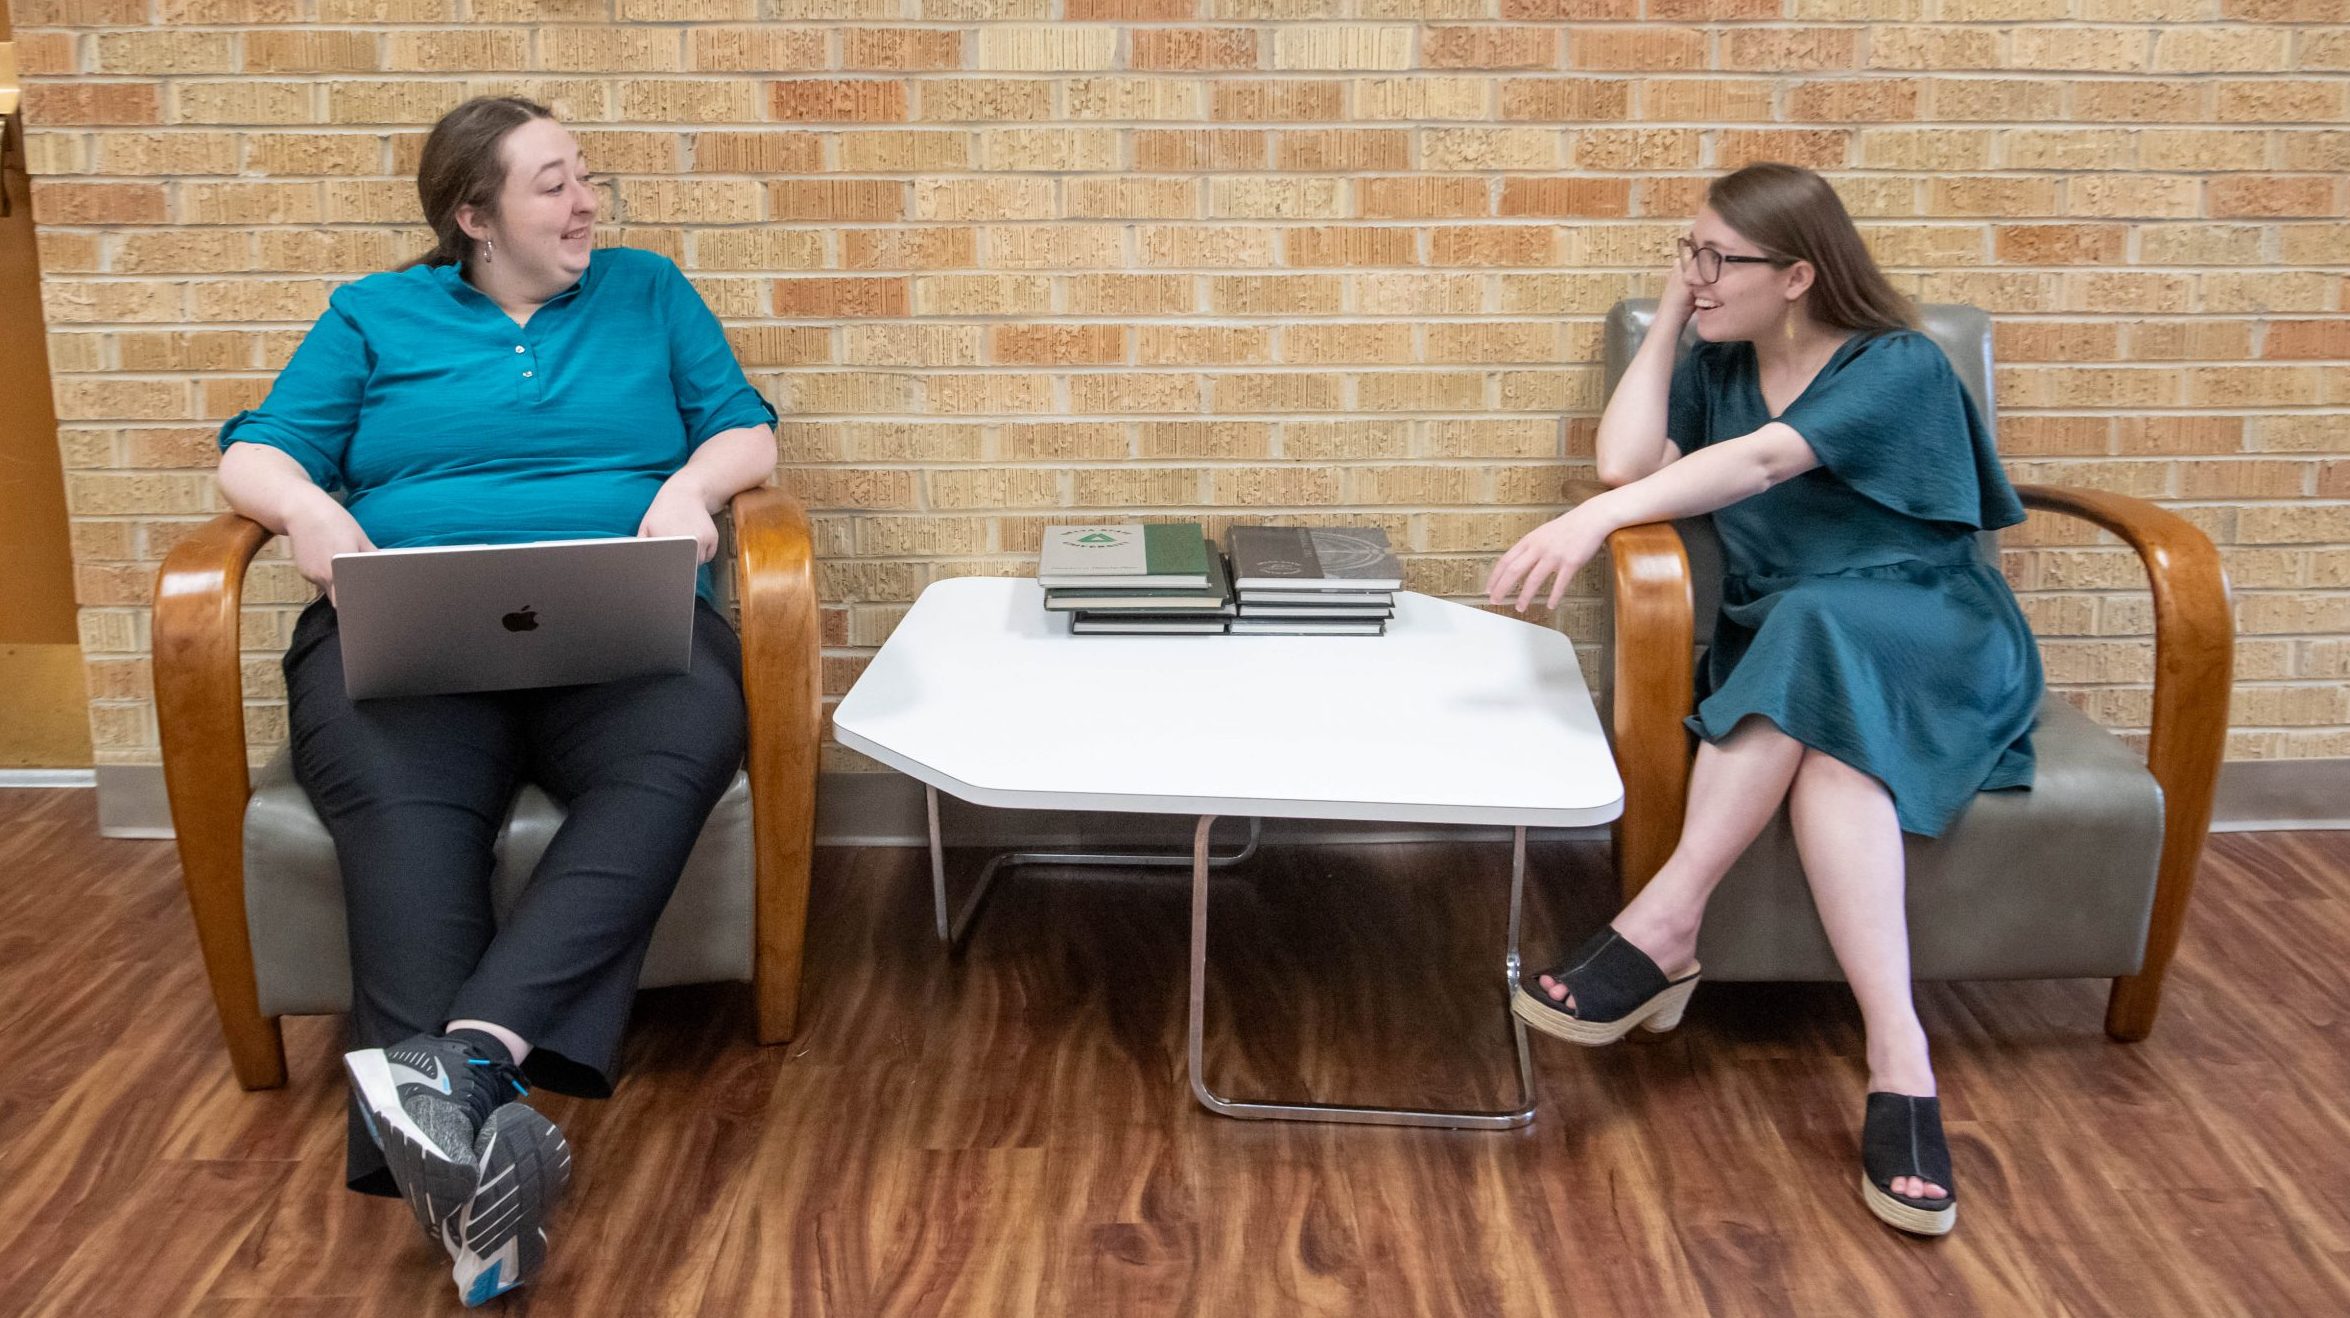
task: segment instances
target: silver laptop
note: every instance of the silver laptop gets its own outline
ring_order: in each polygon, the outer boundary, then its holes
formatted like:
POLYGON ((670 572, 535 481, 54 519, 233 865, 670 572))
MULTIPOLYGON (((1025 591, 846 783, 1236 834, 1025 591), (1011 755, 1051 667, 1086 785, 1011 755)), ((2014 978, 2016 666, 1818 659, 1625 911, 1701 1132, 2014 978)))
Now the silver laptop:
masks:
POLYGON ((333 557, 336 603, 348 695, 353 698, 454 693, 592 683, 642 675, 688 671, 691 652, 697 561, 696 543, 690 536, 553 541, 491 546, 445 546, 340 554, 333 557))

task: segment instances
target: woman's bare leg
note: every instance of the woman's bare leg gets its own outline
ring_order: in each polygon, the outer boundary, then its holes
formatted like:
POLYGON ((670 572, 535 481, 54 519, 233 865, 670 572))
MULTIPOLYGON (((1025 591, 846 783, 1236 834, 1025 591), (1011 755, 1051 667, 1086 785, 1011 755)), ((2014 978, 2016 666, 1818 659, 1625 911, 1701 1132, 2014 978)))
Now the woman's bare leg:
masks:
MULTIPOLYGON (((1785 800, 1806 748, 1766 719, 1750 715, 1718 743, 1701 744, 1694 764, 1683 829, 1674 851, 1649 884, 1610 922, 1620 935, 1649 956, 1673 978, 1685 974, 1693 962, 1698 931, 1712 891, 1785 800)), ((1545 974, 1538 981, 1551 1000, 1572 1004, 1566 985, 1545 974)))
MULTIPOLYGON (((1797 846, 1821 922, 1861 1009, 1866 1033, 1870 1090, 1928 1097, 1936 1092, 1926 1037, 1914 1007, 1905 901, 1906 878, 1903 842, 1892 798, 1876 779, 1821 752, 1805 751, 1788 798, 1797 846)), ((1894 1179, 1894 1194, 1939 1199, 1948 1190, 1914 1176, 1894 1179)))

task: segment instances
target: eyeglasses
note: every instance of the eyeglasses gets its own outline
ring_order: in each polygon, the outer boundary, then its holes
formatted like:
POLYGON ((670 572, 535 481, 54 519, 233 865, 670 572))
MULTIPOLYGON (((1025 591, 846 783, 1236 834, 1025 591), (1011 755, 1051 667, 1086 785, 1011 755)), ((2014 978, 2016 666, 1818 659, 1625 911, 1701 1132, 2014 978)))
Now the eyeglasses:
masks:
POLYGON ((1711 285, 1719 280, 1725 263, 1784 266, 1792 263, 1783 258, 1726 254, 1713 248, 1696 246, 1690 239, 1684 237, 1677 240, 1677 248, 1682 259, 1689 267, 1700 284, 1711 285))

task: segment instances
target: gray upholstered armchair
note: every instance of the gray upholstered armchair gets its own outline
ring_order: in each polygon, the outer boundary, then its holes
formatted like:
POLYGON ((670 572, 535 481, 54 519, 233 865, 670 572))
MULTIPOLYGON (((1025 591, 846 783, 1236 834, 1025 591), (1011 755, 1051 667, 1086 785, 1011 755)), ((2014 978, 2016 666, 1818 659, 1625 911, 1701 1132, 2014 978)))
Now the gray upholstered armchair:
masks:
MULTIPOLYGON (((342 889, 332 844, 282 755, 249 779, 239 653, 240 607, 245 571, 269 532, 229 513, 211 521, 171 551, 159 576, 153 626, 154 677, 164 764, 186 888, 235 1074, 247 1090, 283 1085, 286 1072, 279 1016, 347 1010, 350 984, 342 889)), ((738 495, 731 505, 733 589, 739 612, 750 745, 746 767, 714 809, 655 932, 640 982, 644 987, 726 980, 753 982, 760 1041, 784 1042, 796 1029, 812 846, 820 714, 819 623, 808 522, 800 506, 780 490, 761 487, 738 495)), ((499 837, 492 904, 509 910, 562 819, 562 809, 537 787, 524 786, 499 837)))
MULTIPOLYGON (((2156 670, 2150 751, 2145 763, 2057 695, 2045 699, 2035 736, 2039 772, 2032 791, 1982 794, 1941 839, 1907 838, 1914 972, 1922 979, 2112 977, 2106 1030, 2118 1039, 2140 1040, 2153 1028, 2164 973, 2176 948, 2208 823, 2224 741, 2234 639, 2227 583, 2211 541, 2187 521, 2141 500, 2089 490, 2024 485, 2018 490, 2027 507, 2081 517, 2121 537, 2140 552, 2156 608, 2156 670)), ((1692 708, 1694 654, 1707 641, 1717 608, 1721 553, 1708 519, 1625 528, 1610 539, 1612 624, 1601 659, 1611 731, 1627 788, 1615 854, 1626 900, 1655 874, 1674 847, 1685 810, 1692 746, 1682 722, 1692 708)), ((1697 951, 1710 980, 1833 980, 1841 977, 1811 901, 1783 809, 1717 890, 1697 951)), ((1939 343, 1993 426, 1990 319, 1971 306, 1922 307, 1924 330, 1939 343)), ((1653 319, 1654 302, 1619 302, 1605 326, 1607 385, 1611 392, 1653 319)))

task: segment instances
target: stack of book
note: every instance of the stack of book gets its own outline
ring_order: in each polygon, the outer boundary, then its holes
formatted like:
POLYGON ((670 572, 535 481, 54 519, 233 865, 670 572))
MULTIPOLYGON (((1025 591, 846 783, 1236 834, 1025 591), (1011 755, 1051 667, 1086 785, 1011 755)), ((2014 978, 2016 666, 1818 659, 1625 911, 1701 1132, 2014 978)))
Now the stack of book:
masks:
POLYGON ((1037 571, 1047 610, 1068 613, 1072 634, 1222 634, 1235 611, 1223 561, 1197 522, 1067 526, 1047 528, 1037 571))
POLYGON ((1235 526, 1228 533, 1232 583, 1237 593, 1237 612, 1228 629, 1232 634, 1285 635, 1382 635, 1393 612, 1393 593, 1402 586, 1401 566, 1382 529, 1365 527, 1325 528, 1235 526))

